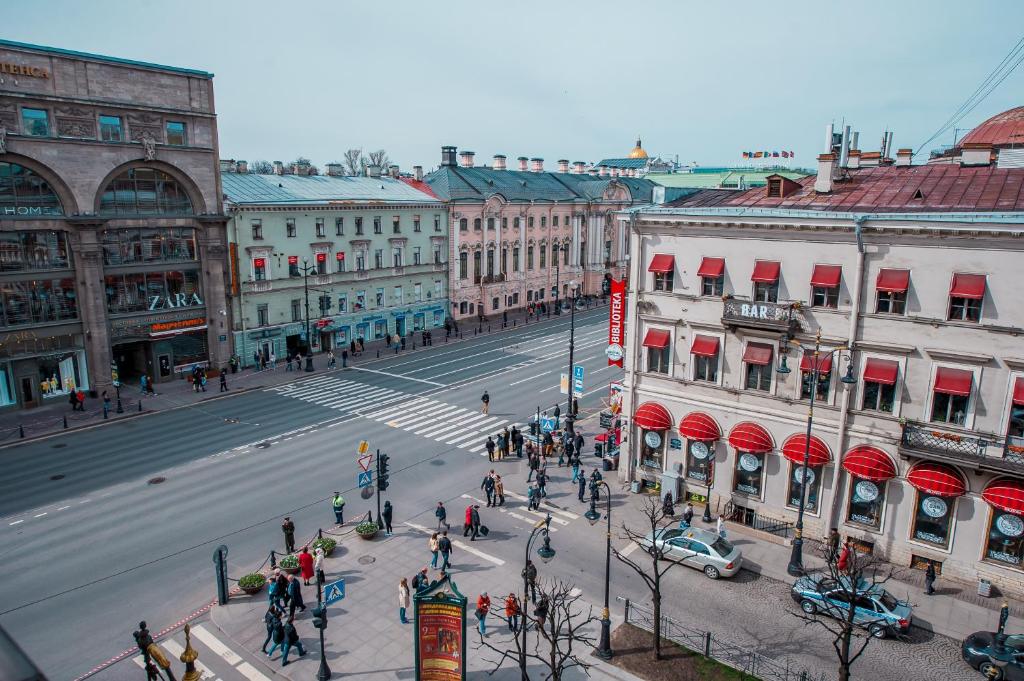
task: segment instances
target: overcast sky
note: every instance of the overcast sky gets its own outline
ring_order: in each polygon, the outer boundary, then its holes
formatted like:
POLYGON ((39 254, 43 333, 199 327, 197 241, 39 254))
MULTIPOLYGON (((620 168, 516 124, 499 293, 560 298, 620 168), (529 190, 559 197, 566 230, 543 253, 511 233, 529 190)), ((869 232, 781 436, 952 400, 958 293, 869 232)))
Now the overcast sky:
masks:
MULTIPOLYGON (((591 161, 628 154, 638 134, 649 153, 707 165, 740 163, 743 150, 793 150, 799 164, 811 166, 822 149, 825 125, 845 119, 861 132, 861 149, 877 149, 884 128, 895 130, 894 147, 918 147, 958 108, 1022 36, 1024 1, 833 1, 827 0, 689 2, 477 0, 328 2, 145 0, 128 2, 35 0, 8 7, 0 33, 3 38, 212 71, 215 87, 222 157, 289 161, 301 155, 321 164, 340 158, 348 147, 385 148, 404 170, 415 164, 436 166, 444 143, 476 151, 479 164, 495 155, 543 157, 550 169, 558 158, 591 161)), ((1024 65, 960 124, 967 128, 1002 110, 1024 104, 1024 65)), ((952 131, 929 146, 952 142, 952 131)))

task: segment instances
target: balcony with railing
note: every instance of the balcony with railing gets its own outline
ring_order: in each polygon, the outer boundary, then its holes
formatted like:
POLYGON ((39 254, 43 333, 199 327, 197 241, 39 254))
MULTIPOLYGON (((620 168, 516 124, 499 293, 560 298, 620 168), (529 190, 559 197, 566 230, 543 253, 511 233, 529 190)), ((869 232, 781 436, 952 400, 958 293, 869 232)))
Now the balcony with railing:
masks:
POLYGON ((273 288, 273 283, 269 280, 253 280, 251 279, 243 283, 245 284, 244 289, 251 293, 259 293, 270 292, 273 288))
POLYGON ((909 422, 904 422, 900 446, 900 455, 917 457, 925 456, 961 465, 969 465, 975 468, 1005 473, 1024 474, 1024 437, 1001 437, 988 434, 966 435, 941 428, 936 424, 909 422))
POLYGON ((729 327, 744 327, 765 329, 782 332, 790 332, 799 330, 800 324, 795 312, 801 307, 799 302, 761 302, 731 297, 723 300, 723 308, 722 323, 729 327))

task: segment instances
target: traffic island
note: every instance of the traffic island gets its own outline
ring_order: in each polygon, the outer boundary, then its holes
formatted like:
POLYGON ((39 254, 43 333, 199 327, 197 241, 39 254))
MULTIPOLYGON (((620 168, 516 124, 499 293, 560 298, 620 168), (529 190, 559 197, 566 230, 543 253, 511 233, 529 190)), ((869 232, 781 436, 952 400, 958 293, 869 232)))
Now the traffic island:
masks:
POLYGON ((759 681, 758 677, 741 672, 663 638, 661 642, 662 660, 654 660, 652 633, 629 624, 621 624, 612 633, 612 648, 614 655, 610 661, 612 665, 648 681, 759 681))

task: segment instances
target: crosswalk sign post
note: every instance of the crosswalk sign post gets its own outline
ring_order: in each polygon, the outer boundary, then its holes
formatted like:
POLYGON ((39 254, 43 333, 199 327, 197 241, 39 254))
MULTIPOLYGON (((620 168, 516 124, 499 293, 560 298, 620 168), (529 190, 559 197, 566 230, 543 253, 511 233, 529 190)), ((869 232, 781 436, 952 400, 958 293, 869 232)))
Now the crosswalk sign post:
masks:
POLYGON ((324 586, 324 605, 331 605, 336 602, 345 598, 345 582, 344 577, 336 581, 329 583, 324 586))
POLYGON ((373 483, 373 471, 364 471, 358 473, 357 482, 359 488, 363 488, 370 487, 373 483))
POLYGON ((584 367, 581 365, 575 365, 573 368, 573 397, 580 397, 583 395, 584 387, 584 367))

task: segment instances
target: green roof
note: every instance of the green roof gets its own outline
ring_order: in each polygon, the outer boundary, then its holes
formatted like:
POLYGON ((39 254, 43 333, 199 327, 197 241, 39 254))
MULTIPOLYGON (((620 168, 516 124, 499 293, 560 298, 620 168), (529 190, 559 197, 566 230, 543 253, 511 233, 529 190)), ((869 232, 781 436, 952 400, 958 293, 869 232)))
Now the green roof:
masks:
POLYGON ((250 173, 222 173, 222 182, 224 194, 230 202, 242 205, 326 205, 332 202, 378 202, 418 204, 427 203, 441 203, 437 198, 415 188, 400 180, 389 177, 377 177, 269 175, 261 175, 250 173))
POLYGON ((546 172, 527 172, 478 167, 443 166, 426 176, 425 180, 439 197, 447 201, 481 201, 498 193, 508 201, 537 201, 566 202, 599 200, 610 183, 614 181, 626 186, 630 192, 634 202, 650 202, 654 184, 639 178, 600 178, 589 175, 546 172))
POLYGON ((81 58, 117 64, 168 71, 209 78, 213 78, 213 74, 205 71, 164 65, 96 54, 33 44, 0 39, 0 46, 18 49, 23 49, 42 52, 70 57, 81 58))
POLYGON ((775 169, 766 170, 745 168, 727 169, 715 169, 710 172, 652 173, 646 174, 645 178, 666 187, 697 188, 703 189, 726 188, 738 188, 741 179, 745 187, 755 187, 767 185, 767 177, 777 175, 794 180, 807 176, 806 172, 775 169))

